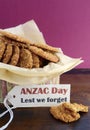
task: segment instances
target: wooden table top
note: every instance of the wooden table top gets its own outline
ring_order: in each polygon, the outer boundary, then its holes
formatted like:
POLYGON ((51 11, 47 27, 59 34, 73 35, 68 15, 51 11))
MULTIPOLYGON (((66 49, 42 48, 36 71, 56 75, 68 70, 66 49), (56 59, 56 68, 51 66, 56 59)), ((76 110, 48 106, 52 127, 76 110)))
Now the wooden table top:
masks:
MULTIPOLYGON (((70 71, 70 73, 63 74, 60 79, 60 82, 63 84, 71 84, 71 102, 75 102, 84 104, 85 105, 89 106, 89 112, 87 113, 81 113, 81 117, 78 121, 70 123, 65 123, 60 121, 53 118, 49 111, 50 108, 45 107, 41 108, 23 108, 15 109, 14 112, 14 118, 13 120, 6 130, 90 130, 90 70, 88 71, 82 71, 79 70, 75 71, 70 71)), ((0 120, 0 128, 5 123, 7 122, 9 118, 9 114, 6 115, 6 116, 1 119, 0 120)), ((0 113, 4 111, 5 109, 5 108, 1 106, 0 109, 0 113)))

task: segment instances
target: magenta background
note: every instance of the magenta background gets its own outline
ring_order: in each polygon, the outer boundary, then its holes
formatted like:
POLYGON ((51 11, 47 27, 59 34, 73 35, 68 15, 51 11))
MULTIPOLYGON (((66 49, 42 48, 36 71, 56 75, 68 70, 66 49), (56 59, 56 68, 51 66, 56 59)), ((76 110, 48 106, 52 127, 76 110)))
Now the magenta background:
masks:
POLYGON ((90 68, 90 53, 89 55, 90 49, 90 0, 0 0, 0 28, 6 28, 18 25, 18 24, 23 23, 29 20, 34 19, 42 32, 43 32, 44 36, 46 40, 49 44, 54 46, 61 47, 65 54, 72 57, 81 57, 84 59, 84 63, 81 64, 77 67, 82 68, 90 68))

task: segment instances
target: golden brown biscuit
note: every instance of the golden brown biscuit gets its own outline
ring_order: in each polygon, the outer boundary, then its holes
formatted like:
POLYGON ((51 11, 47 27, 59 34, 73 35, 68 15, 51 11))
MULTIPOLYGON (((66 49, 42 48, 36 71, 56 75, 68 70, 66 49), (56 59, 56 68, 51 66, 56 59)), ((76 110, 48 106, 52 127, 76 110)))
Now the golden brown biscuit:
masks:
POLYGON ((57 57, 55 54, 54 54, 48 51, 44 51, 44 50, 35 46, 29 46, 29 50, 36 54, 37 55, 43 58, 52 62, 56 62, 55 63, 59 61, 58 55, 57 57))
POLYGON ((25 38, 17 35, 4 30, 0 29, 0 33, 1 35, 14 40, 20 42, 25 43, 29 45, 31 45, 44 49, 55 52, 59 52, 59 49, 55 47, 53 47, 47 44, 33 43, 30 42, 30 40, 28 40, 25 38))
POLYGON ((0 34, 0 42, 2 42, 4 44, 11 44, 11 39, 7 38, 8 37, 2 36, 0 34))
POLYGON ((6 49, 3 56, 2 61, 4 63, 8 63, 9 62, 12 55, 12 45, 11 44, 7 44, 6 47, 6 49))
POLYGON ((5 42, 5 38, 4 37, 0 35, 0 43, 4 43, 5 42))
POLYGON ((22 37, 15 34, 13 34, 7 31, 0 29, 0 33, 1 35, 9 38, 13 40, 25 43, 31 44, 31 42, 25 38, 22 37))
POLYGON ((84 112, 88 112, 88 106, 85 106, 81 104, 73 103, 68 103, 66 102, 61 104, 58 106, 52 107, 51 106, 50 111, 54 118, 55 117, 57 119, 59 119, 65 122, 70 122, 78 120, 80 118, 80 114, 77 112, 81 112, 79 111, 84 112))
POLYGON ((0 29, 0 33, 1 35, 9 38, 19 42, 25 43, 29 45, 31 45, 44 49, 56 52, 59 52, 59 49, 46 44, 43 44, 31 43, 29 39, 28 41, 26 38, 19 36, 15 34, 13 34, 4 30, 0 29))
MULTIPOLYGON (((49 60, 52 61, 54 60, 55 62, 58 58, 59 61, 59 58, 53 53, 46 50, 42 50, 42 49, 35 46, 30 46, 32 45, 28 46, 20 42, 17 42, 13 41, 12 44, 15 45, 16 45, 21 48, 29 49, 31 51, 32 49, 32 54, 37 55, 33 57, 37 57, 37 62, 39 62, 37 66, 36 68, 38 68, 38 66, 41 67, 42 67, 47 64, 48 64, 49 60), (40 53, 37 51, 39 50, 43 51, 40 53), (41 53, 45 52, 44 53, 44 54, 41 53), (36 50, 35 51, 35 49, 36 49, 36 50), (48 58, 45 58, 46 57, 48 58), (55 58, 57 59, 54 59, 55 58), (40 64, 40 65, 39 66, 39 64, 40 64)), ((34 61, 33 60, 33 62, 34 62, 34 61)), ((35 64, 36 64, 36 63, 35 62, 35 64)), ((35 67, 35 66, 34 65, 34 67, 35 67)))
POLYGON ((63 106, 68 109, 72 111, 78 112, 82 111, 80 112, 88 112, 88 106, 83 105, 81 104, 73 103, 69 103, 65 102, 64 104, 63 102, 63 106))
POLYGON ((13 46, 13 53, 10 61, 9 64, 16 66, 18 62, 19 58, 20 51, 18 46, 13 46))
POLYGON ((33 64, 33 68, 39 68, 40 67, 40 63, 39 56, 35 55, 37 54, 32 53, 33 64))
POLYGON ((77 111, 77 112, 81 111, 79 112, 88 112, 88 106, 86 106, 82 104, 73 103, 73 104, 77 111))
POLYGON ((66 122, 66 123, 75 121, 79 119, 80 118, 80 114, 69 110, 64 108, 63 105, 58 105, 60 106, 52 107, 50 108, 50 112, 53 116, 53 117, 62 121, 66 122))
POLYGON ((5 51, 6 45, 1 42, 0 43, 0 62, 2 58, 5 51))
POLYGON ((1 59, 2 59, 1 61, 5 63, 10 63, 8 64, 16 65, 21 67, 30 68, 37 68, 42 67, 50 62, 55 62, 55 63, 59 61, 60 60, 56 54, 54 53, 58 52, 58 48, 53 47, 46 44, 40 44, 30 43, 30 41, 24 38, 8 32, 1 29, 0 30, 0 41, 4 41, 2 42, 4 43, 6 47, 5 51, 0 50, 3 52, 3 53, 1 53, 1 59), (12 45, 14 49, 13 50, 13 54, 12 51, 12 45), (20 57, 19 54, 19 50, 20 52, 20 57), (19 59, 19 63, 18 60, 18 58, 19 59), (33 52, 33 56, 32 54, 33 52), (3 54, 4 53, 4 56, 3 54), (3 58, 2 56, 3 55, 3 58), (17 63, 18 62, 18 65, 17 63))
POLYGON ((35 43, 37 44, 32 44, 32 45, 42 49, 47 50, 54 52, 59 52, 59 49, 51 46, 47 44, 39 44, 35 43))
POLYGON ((20 58, 19 63, 20 68, 21 67, 28 68, 32 68, 33 64, 32 54, 29 50, 25 49, 22 48, 20 51, 20 56, 19 60, 20 58))

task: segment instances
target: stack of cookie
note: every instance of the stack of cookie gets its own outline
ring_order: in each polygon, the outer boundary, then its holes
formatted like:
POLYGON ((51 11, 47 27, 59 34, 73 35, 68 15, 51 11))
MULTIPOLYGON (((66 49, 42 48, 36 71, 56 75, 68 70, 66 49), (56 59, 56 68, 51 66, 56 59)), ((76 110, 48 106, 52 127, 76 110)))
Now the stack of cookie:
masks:
POLYGON ((57 55, 55 54, 60 51, 59 50, 59 49, 48 45, 46 44, 36 44, 32 43, 28 40, 24 38, 11 33, 7 32, 3 30, 0 30, 0 62, 1 62, 12 65, 25 68, 37 68, 42 67, 46 65, 50 62, 54 62, 55 63, 59 62, 59 59, 57 55))

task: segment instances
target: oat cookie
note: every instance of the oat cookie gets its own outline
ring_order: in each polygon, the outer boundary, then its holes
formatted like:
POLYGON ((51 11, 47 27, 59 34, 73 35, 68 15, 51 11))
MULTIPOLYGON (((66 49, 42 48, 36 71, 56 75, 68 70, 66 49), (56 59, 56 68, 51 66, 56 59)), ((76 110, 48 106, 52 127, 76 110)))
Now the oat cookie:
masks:
POLYGON ((6 47, 6 45, 1 42, 0 43, 0 62, 2 58, 6 47))
POLYGON ((0 35, 0 43, 4 43, 5 41, 5 37, 4 37, 0 35))
POLYGON ((0 42, 2 42, 4 44, 11 44, 11 39, 7 37, 3 36, 0 35, 0 42))
MULTIPOLYGON (((42 61, 46 62, 45 63, 45 64, 48 63, 47 60, 49 60, 53 62, 58 62, 59 60, 58 56, 56 56, 54 52, 53 54, 52 51, 43 50, 42 48, 39 48, 35 46, 29 45, 27 47, 27 45, 20 42, 14 42, 16 43, 12 42, 13 43, 22 48, 29 49, 31 52, 32 50, 32 53, 36 55, 38 57, 39 55, 40 59, 42 57, 44 59, 46 59, 46 61, 44 60, 39 59, 41 60, 40 63, 42 64, 42 61)), ((42 66, 42 65, 41 65, 41 66, 42 66)))
POLYGON ((32 54, 33 64, 33 68, 39 68, 40 66, 40 61, 39 56, 33 53, 32 54))
POLYGON ((13 34, 7 31, 0 29, 0 33, 1 35, 9 38, 13 40, 25 43, 31 44, 32 43, 28 40, 22 37, 15 34, 13 34))
POLYGON ((4 30, 0 29, 0 34, 4 36, 19 42, 25 43, 29 45, 31 45, 44 49, 56 52, 59 52, 59 49, 46 44, 42 44, 32 43, 28 40, 27 39, 22 37, 15 34, 13 34, 4 30))
POLYGON ((37 55, 45 59, 56 63, 56 62, 60 61, 59 60, 58 56, 57 56, 54 54, 48 51, 44 51, 44 50, 35 46, 30 46, 29 49, 30 50, 37 55))
POLYGON ((50 112, 53 116, 53 117, 62 121, 66 122, 66 123, 75 121, 79 119, 80 118, 80 114, 69 110, 64 108, 63 105, 58 105, 60 106, 52 107, 50 108, 50 112))
POLYGON ((39 44, 35 43, 37 44, 32 44, 32 45, 42 49, 47 50, 54 52, 59 52, 59 49, 51 46, 47 44, 39 44))
POLYGON ((88 106, 85 106, 81 104, 73 103, 68 103, 66 102, 61 104, 57 106, 55 106, 50 108, 50 112, 53 116, 54 118, 59 119, 65 122, 70 122, 78 120, 80 117, 80 113, 79 115, 80 110, 82 112, 88 112, 88 106))
POLYGON ((32 54, 29 50, 25 49, 22 48, 20 51, 20 55, 19 66, 21 67, 28 68, 32 68, 33 64, 32 54))
POLYGON ((11 33, 4 30, 0 29, 0 42, 1 42, 0 46, 2 49, 0 51, 1 51, 0 56, 0 61, 4 63, 7 63, 8 64, 17 66, 25 68, 37 68, 42 67, 46 65, 50 62, 52 62, 56 63, 60 60, 56 54, 56 52, 59 52, 59 49, 48 45, 46 44, 40 44, 32 43, 28 40, 24 38, 11 33))
POLYGON ((2 61, 4 63, 8 63, 9 62, 12 55, 12 50, 13 52, 12 47, 12 45, 11 44, 7 44, 6 47, 6 49, 3 56, 2 61))
POLYGON ((10 61, 9 64, 16 66, 18 62, 19 58, 20 50, 18 46, 14 46, 13 44, 13 53, 10 61))
POLYGON ((88 106, 86 106, 82 104, 73 103, 74 107, 76 108, 77 112, 88 112, 88 106))
POLYGON ((73 103, 69 103, 65 102, 67 103, 63 103, 63 106, 68 109, 72 111, 78 112, 82 111, 80 112, 88 112, 88 106, 83 105, 81 104, 73 103))

